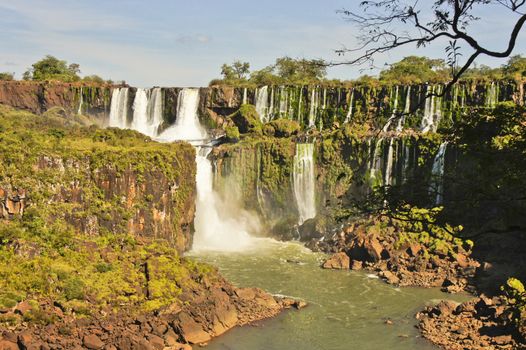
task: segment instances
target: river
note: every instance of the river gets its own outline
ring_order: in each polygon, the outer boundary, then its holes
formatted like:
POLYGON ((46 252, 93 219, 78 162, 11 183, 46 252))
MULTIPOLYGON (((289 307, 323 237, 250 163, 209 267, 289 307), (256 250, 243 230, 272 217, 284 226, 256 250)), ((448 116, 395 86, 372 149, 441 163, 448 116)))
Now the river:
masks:
POLYGON ((206 350, 285 350, 289 349, 344 350, 352 349, 429 350, 438 349, 418 336, 414 314, 425 305, 441 299, 466 300, 466 295, 451 296, 436 289, 410 288, 397 288, 386 284, 377 278, 364 272, 324 270, 319 267, 326 255, 312 252, 297 243, 283 243, 262 239, 255 248, 240 252, 217 253, 211 252, 195 252, 191 255, 199 260, 216 266, 226 278, 241 287, 259 287, 271 293, 289 296, 306 300, 310 306, 299 311, 290 310, 273 319, 262 321, 253 326, 237 328, 214 340, 207 346, 206 350), (389 319, 393 324, 385 323, 389 319))

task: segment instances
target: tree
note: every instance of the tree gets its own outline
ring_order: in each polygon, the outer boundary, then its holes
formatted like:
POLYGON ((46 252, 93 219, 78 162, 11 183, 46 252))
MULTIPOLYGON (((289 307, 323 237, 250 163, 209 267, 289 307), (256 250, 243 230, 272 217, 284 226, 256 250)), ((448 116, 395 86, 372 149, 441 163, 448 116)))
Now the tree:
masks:
POLYGON ((359 2, 360 11, 344 10, 340 11, 348 20, 358 26, 363 34, 358 37, 360 43, 358 47, 351 49, 343 48, 336 51, 341 54, 361 52, 350 60, 336 64, 349 64, 354 65, 368 62, 374 65, 374 60, 377 55, 388 52, 397 48, 413 45, 419 48, 441 40, 448 40, 446 52, 447 62, 452 71, 452 77, 441 94, 448 92, 479 56, 487 56, 501 58, 510 57, 516 45, 517 38, 526 20, 526 13, 522 12, 526 6, 526 0, 435 0, 431 6, 431 11, 422 10, 430 7, 428 2, 413 1, 409 4, 403 0, 372 0, 359 2), (479 19, 475 14, 479 6, 495 5, 503 11, 508 11, 514 24, 512 30, 506 37, 507 43, 505 50, 499 51, 481 45, 474 34, 470 32, 470 24, 479 19), (460 65, 459 61, 461 56, 459 50, 458 42, 465 44, 471 52, 467 59, 460 65))
POLYGON ((282 78, 285 81, 291 83, 310 83, 322 81, 326 76, 326 64, 323 60, 311 59, 313 60, 301 59, 294 59, 286 56, 276 59, 274 70, 278 76, 282 78))
POLYGON ((429 82, 442 82, 448 79, 449 75, 444 60, 440 59, 431 59, 426 57, 412 56, 408 56, 398 62, 391 65, 388 69, 381 71, 380 76, 381 81, 402 84, 419 84, 429 82))
POLYGON ((57 80, 67 82, 77 81, 81 78, 77 75, 80 73, 79 65, 75 63, 69 64, 64 60, 60 60, 50 55, 48 55, 41 60, 33 64, 31 69, 25 72, 23 76, 24 80, 32 80, 36 81, 51 80, 57 80))
POLYGON ((1 73, 0 74, 0 81, 9 81, 14 80, 14 73, 7 72, 3 72, 1 73))
POLYGON ((515 55, 510 58, 507 64, 503 66, 503 71, 506 78, 518 81, 522 81, 526 80, 526 58, 519 55, 515 55))
POLYGON ((223 64, 221 68, 221 73, 226 81, 241 80, 245 80, 250 71, 250 64, 247 62, 242 62, 236 59, 231 65, 223 64))

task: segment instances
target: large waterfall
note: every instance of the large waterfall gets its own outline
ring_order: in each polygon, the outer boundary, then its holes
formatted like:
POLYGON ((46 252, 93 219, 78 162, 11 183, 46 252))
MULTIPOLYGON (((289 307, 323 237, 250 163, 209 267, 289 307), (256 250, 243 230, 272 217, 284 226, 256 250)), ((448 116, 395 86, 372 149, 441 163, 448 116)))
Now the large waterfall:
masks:
POLYGON ((196 213, 194 222, 195 230, 193 250, 207 250, 230 251, 241 250, 252 244, 254 240, 249 233, 253 224, 239 215, 228 215, 227 210, 228 206, 213 189, 213 171, 211 162, 208 158, 212 145, 208 144, 208 134, 199 122, 197 111, 199 103, 199 89, 184 89, 179 92, 178 101, 178 110, 176 123, 159 135, 158 140, 165 141, 185 140, 195 145, 197 170, 196 181, 197 190, 196 213))
POLYGON ((435 194, 435 204, 438 205, 442 204, 443 197, 444 183, 445 161, 445 157, 448 143, 444 141, 440 146, 438 151, 434 159, 432 170, 432 176, 431 183, 429 191, 431 194, 435 194))
POLYGON ((151 137, 157 137, 158 130, 163 121, 163 97, 161 88, 146 89, 138 88, 135 95, 132 106, 133 113, 131 121, 128 118, 129 88, 115 88, 112 93, 109 122, 110 127, 129 128, 140 132, 151 137))
POLYGON ((294 157, 293 182, 295 196, 299 213, 299 224, 301 224, 305 221, 316 216, 315 190, 314 159, 314 143, 304 144, 298 143, 296 146, 296 153, 294 157))
POLYGON ((128 128, 128 102, 129 88, 115 88, 112 92, 109 120, 109 127, 128 128))

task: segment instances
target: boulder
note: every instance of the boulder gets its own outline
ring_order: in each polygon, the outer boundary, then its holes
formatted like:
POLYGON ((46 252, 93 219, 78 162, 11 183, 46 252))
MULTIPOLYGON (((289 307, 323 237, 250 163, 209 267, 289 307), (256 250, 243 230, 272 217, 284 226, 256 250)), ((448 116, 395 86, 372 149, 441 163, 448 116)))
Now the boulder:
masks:
POLYGON ((379 275, 382 277, 390 284, 396 285, 400 283, 400 279, 393 273, 391 271, 385 270, 387 271, 381 271, 379 275))
POLYGON ((368 260, 375 262, 382 260, 382 257, 383 247, 374 236, 365 240, 364 246, 367 251, 369 259, 368 260))
POLYGON ((178 316, 178 321, 180 321, 175 325, 182 337, 188 342, 192 344, 198 344, 207 342, 211 340, 211 336, 203 329, 202 325, 195 321, 189 314, 185 312, 181 312, 178 316))
POLYGON ((363 261, 353 260, 351 264, 351 270, 358 271, 362 269, 363 267, 363 261))
POLYGON ((19 350, 19 348, 17 344, 13 342, 6 340, 0 340, 0 350, 19 350))
POLYGON ((344 252, 340 252, 334 254, 325 261, 322 266, 325 269, 349 269, 350 267, 350 259, 348 255, 344 252))
POLYGON ((93 334, 88 335, 84 336, 83 341, 84 346, 88 349, 97 350, 97 349, 101 349, 104 345, 104 344, 99 337, 93 334))

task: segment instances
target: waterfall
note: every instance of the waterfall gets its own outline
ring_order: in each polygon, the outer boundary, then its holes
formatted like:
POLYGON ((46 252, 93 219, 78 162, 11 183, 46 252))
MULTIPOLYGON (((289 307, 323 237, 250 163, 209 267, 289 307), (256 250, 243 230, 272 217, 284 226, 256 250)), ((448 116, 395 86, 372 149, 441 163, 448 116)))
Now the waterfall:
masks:
POLYGON ((242 104, 247 104, 247 88, 244 88, 243 91, 242 104))
POLYGON ((116 88, 112 90, 112 95, 110 108, 109 125, 110 127, 127 128, 128 124, 128 98, 129 88, 116 88))
POLYGON ((377 183, 377 174, 380 172, 381 175, 381 163, 383 152, 383 137, 377 140, 372 149, 372 154, 371 161, 369 167, 371 186, 374 187, 377 183))
POLYGON ((436 132, 439 123, 441 118, 442 101, 442 97, 433 95, 436 94, 440 94, 442 90, 439 85, 436 89, 428 84, 426 95, 433 94, 431 97, 427 97, 426 100, 424 114, 421 125, 421 129, 424 133, 432 131, 432 132, 436 132))
POLYGON ((296 146, 296 153, 294 157, 293 182, 294 192, 297 204, 299 215, 299 220, 298 222, 300 225, 307 220, 316 216, 315 193, 314 156, 314 143, 304 144, 298 143, 296 146))
POLYGON ((77 112, 77 114, 82 114, 83 100, 83 88, 81 85, 80 91, 79 106, 77 112))
POLYGON ((287 112, 288 106, 287 108, 288 100, 288 94, 286 88, 282 86, 280 87, 279 88, 279 117, 282 118, 286 118, 287 116, 287 112))
POLYGON ((351 93, 349 105, 348 112, 345 119, 345 123, 348 123, 352 117, 353 111, 354 93, 354 87, 351 93))
POLYGON ((255 103, 256 110, 260 118, 261 122, 265 123, 266 122, 268 121, 268 113, 269 109, 268 100, 268 86, 263 86, 263 87, 256 89, 256 105, 255 103))
POLYGON ((393 173, 394 153, 394 138, 391 138, 389 144, 387 161, 386 166, 385 177, 384 186, 388 186, 392 185, 393 181, 393 173))
POLYGON ((495 108, 496 105, 498 101, 497 89, 496 88, 495 82, 492 82, 489 88, 487 89, 486 106, 490 108, 495 108))
POLYGON ((317 113, 318 105, 318 100, 317 89, 313 88, 311 95, 310 105, 309 112, 309 122, 308 126, 310 127, 314 127, 315 125, 317 113))
POLYGON ((208 135, 204 129, 200 124, 198 117, 199 95, 199 89, 183 89, 178 93, 177 106, 177 117, 174 125, 171 126, 159 135, 158 139, 164 141, 185 140, 200 143, 207 139, 208 135))
POLYGON ((133 104, 133 117, 131 125, 131 129, 136 130, 146 135, 150 135, 149 129, 147 111, 148 113, 148 93, 146 89, 138 88, 136 92, 135 98, 133 104))
POLYGON ((448 142, 443 142, 440 146, 438 151, 434 159, 432 169, 432 179, 429 191, 432 194, 436 194, 435 199, 435 204, 438 205, 442 204, 443 196, 444 179, 445 165, 445 158, 447 147, 448 142))
POLYGON ((195 221, 194 219, 195 230, 193 250, 209 250, 230 251, 241 250, 254 243, 253 239, 249 234, 252 224, 248 219, 244 221, 238 210, 229 217, 225 213, 228 206, 221 198, 213 188, 213 168, 208 156, 212 148, 199 146, 209 137, 206 131, 200 124, 197 112, 199 104, 199 89, 184 89, 179 92, 176 123, 161 134, 158 139, 167 142, 179 140, 187 140, 196 147, 196 160, 197 168, 196 179, 197 195, 195 221))
POLYGON ((402 131, 405 123, 406 116, 410 113, 411 93, 411 86, 409 85, 407 89, 406 100, 405 102, 403 115, 399 118, 396 130, 398 133, 402 131))
MULTIPOLYGON (((387 132, 393 120, 397 118, 398 98, 399 88, 400 87, 396 86, 392 112, 391 116, 387 121, 382 130, 383 132, 387 132)), ((392 99, 392 94, 391 97, 392 99)))

